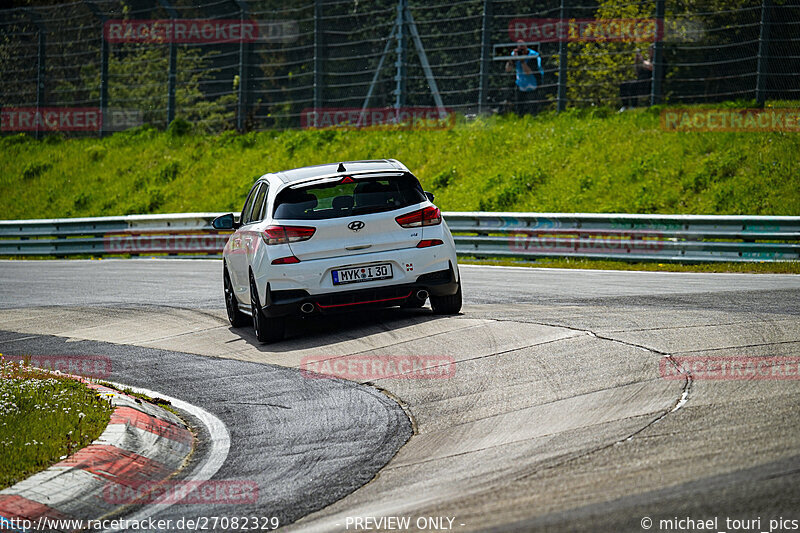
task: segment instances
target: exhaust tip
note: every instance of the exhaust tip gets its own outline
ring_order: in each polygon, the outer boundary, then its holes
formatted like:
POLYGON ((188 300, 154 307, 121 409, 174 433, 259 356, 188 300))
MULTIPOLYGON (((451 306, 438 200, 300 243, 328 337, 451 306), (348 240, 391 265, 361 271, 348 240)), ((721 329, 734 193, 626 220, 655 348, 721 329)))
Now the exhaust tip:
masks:
POLYGON ((313 312, 315 308, 313 304, 308 302, 302 304, 300 308, 301 311, 306 314, 309 314, 313 312))
POLYGON ((427 299, 429 295, 429 294, 427 290, 422 289, 418 291, 417 290, 416 296, 418 300, 423 301, 427 299))

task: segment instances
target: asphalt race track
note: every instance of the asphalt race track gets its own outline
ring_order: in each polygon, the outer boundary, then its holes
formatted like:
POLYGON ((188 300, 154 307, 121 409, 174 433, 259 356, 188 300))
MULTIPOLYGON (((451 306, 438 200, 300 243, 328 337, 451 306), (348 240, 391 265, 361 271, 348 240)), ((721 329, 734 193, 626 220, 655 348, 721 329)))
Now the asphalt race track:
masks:
MULTIPOLYGON (((354 517, 398 516, 411 518, 440 517, 456 531, 495 530, 643 531, 642 521, 675 518, 761 519, 765 527, 769 517, 800 520, 800 380, 773 378, 733 380, 663 379, 659 369, 676 357, 800 357, 800 276, 615 272, 462 266, 465 306, 458 317, 436 317, 428 310, 389 310, 296 321, 284 343, 257 345, 250 329, 233 330, 226 322, 221 293, 221 261, 174 260, 0 262, 0 352, 8 354, 104 354, 113 360, 111 380, 149 389, 198 405, 220 418, 231 433, 231 451, 214 479, 256 480, 260 489, 258 505, 176 506, 157 511, 158 517, 276 515, 293 530, 343 531, 354 517), (455 375, 448 379, 384 379, 362 384, 330 379, 310 379, 298 370, 305 356, 336 358, 352 354, 384 356, 425 355, 455 358, 455 375)), ((203 430, 195 460, 204 460, 203 430)))

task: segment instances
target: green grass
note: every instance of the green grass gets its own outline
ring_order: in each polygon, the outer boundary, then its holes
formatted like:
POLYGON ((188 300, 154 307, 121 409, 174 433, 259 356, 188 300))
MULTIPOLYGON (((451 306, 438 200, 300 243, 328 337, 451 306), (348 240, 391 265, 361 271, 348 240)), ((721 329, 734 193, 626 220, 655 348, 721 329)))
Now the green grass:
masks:
POLYGON ((468 257, 459 259, 459 264, 552 268, 589 269, 639 271, 680 272, 725 273, 756 273, 800 274, 800 261, 776 262, 752 262, 748 263, 730 262, 688 264, 672 263, 642 262, 629 262, 576 258, 547 258, 530 261, 524 261, 508 259, 481 259, 468 257))
POLYGON ((118 391, 127 395, 160 407, 171 412, 176 415, 179 416, 177 411, 172 406, 170 401, 159 397, 152 397, 143 393, 134 391, 131 387, 123 387, 121 388, 109 382, 101 381, 99 384, 118 391))
POLYGON ((95 440, 107 426, 113 409, 108 401, 79 381, 42 370, 17 362, 7 361, 0 357, 0 446, 0 489, 10 486, 66 457, 95 440))
POLYGON ((425 188, 435 193, 438 206, 449 211, 489 210, 499 211, 742 214, 800 215, 800 133, 685 133, 661 131, 657 108, 618 113, 602 108, 528 117, 498 116, 459 122, 454 129, 442 131, 271 131, 241 135, 229 131, 218 136, 174 134, 145 127, 104 138, 63 139, 51 136, 39 142, 25 136, 5 136, 0 141, 0 205, 4 219, 117 215, 124 214, 239 210, 254 177, 267 172, 333 161, 386 157, 399 159, 419 176, 425 188))

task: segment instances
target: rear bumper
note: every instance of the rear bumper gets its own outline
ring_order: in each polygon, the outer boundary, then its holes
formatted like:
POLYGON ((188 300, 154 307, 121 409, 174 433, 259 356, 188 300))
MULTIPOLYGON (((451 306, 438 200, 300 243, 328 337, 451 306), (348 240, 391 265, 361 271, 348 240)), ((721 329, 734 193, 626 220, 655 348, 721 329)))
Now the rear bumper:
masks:
POLYGON ((449 269, 430 273, 419 276, 415 282, 395 285, 311 295, 306 290, 271 290, 268 284, 266 302, 263 308, 264 315, 268 317, 293 316, 307 316, 313 314, 338 312, 364 308, 397 306, 411 300, 416 300, 418 291, 423 290, 434 296, 443 296, 455 294, 458 289, 458 283, 452 263, 449 269), (303 312, 304 304, 310 304, 314 307, 312 312, 303 312))

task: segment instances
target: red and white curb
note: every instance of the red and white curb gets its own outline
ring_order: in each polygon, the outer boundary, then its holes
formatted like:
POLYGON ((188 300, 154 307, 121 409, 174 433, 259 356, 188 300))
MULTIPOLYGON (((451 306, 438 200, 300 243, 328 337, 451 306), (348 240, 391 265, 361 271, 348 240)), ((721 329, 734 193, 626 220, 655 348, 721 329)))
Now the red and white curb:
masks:
POLYGON ((110 493, 120 494, 127 488, 140 486, 144 483, 157 483, 167 479, 182 466, 192 450, 194 437, 179 418, 168 411, 101 385, 87 383, 88 386, 109 397, 114 409, 107 427, 97 440, 66 459, 0 492, 0 517, 7 519, 27 519, 35 522, 41 517, 60 519, 97 519, 115 510, 120 505, 106 496, 110 493))

